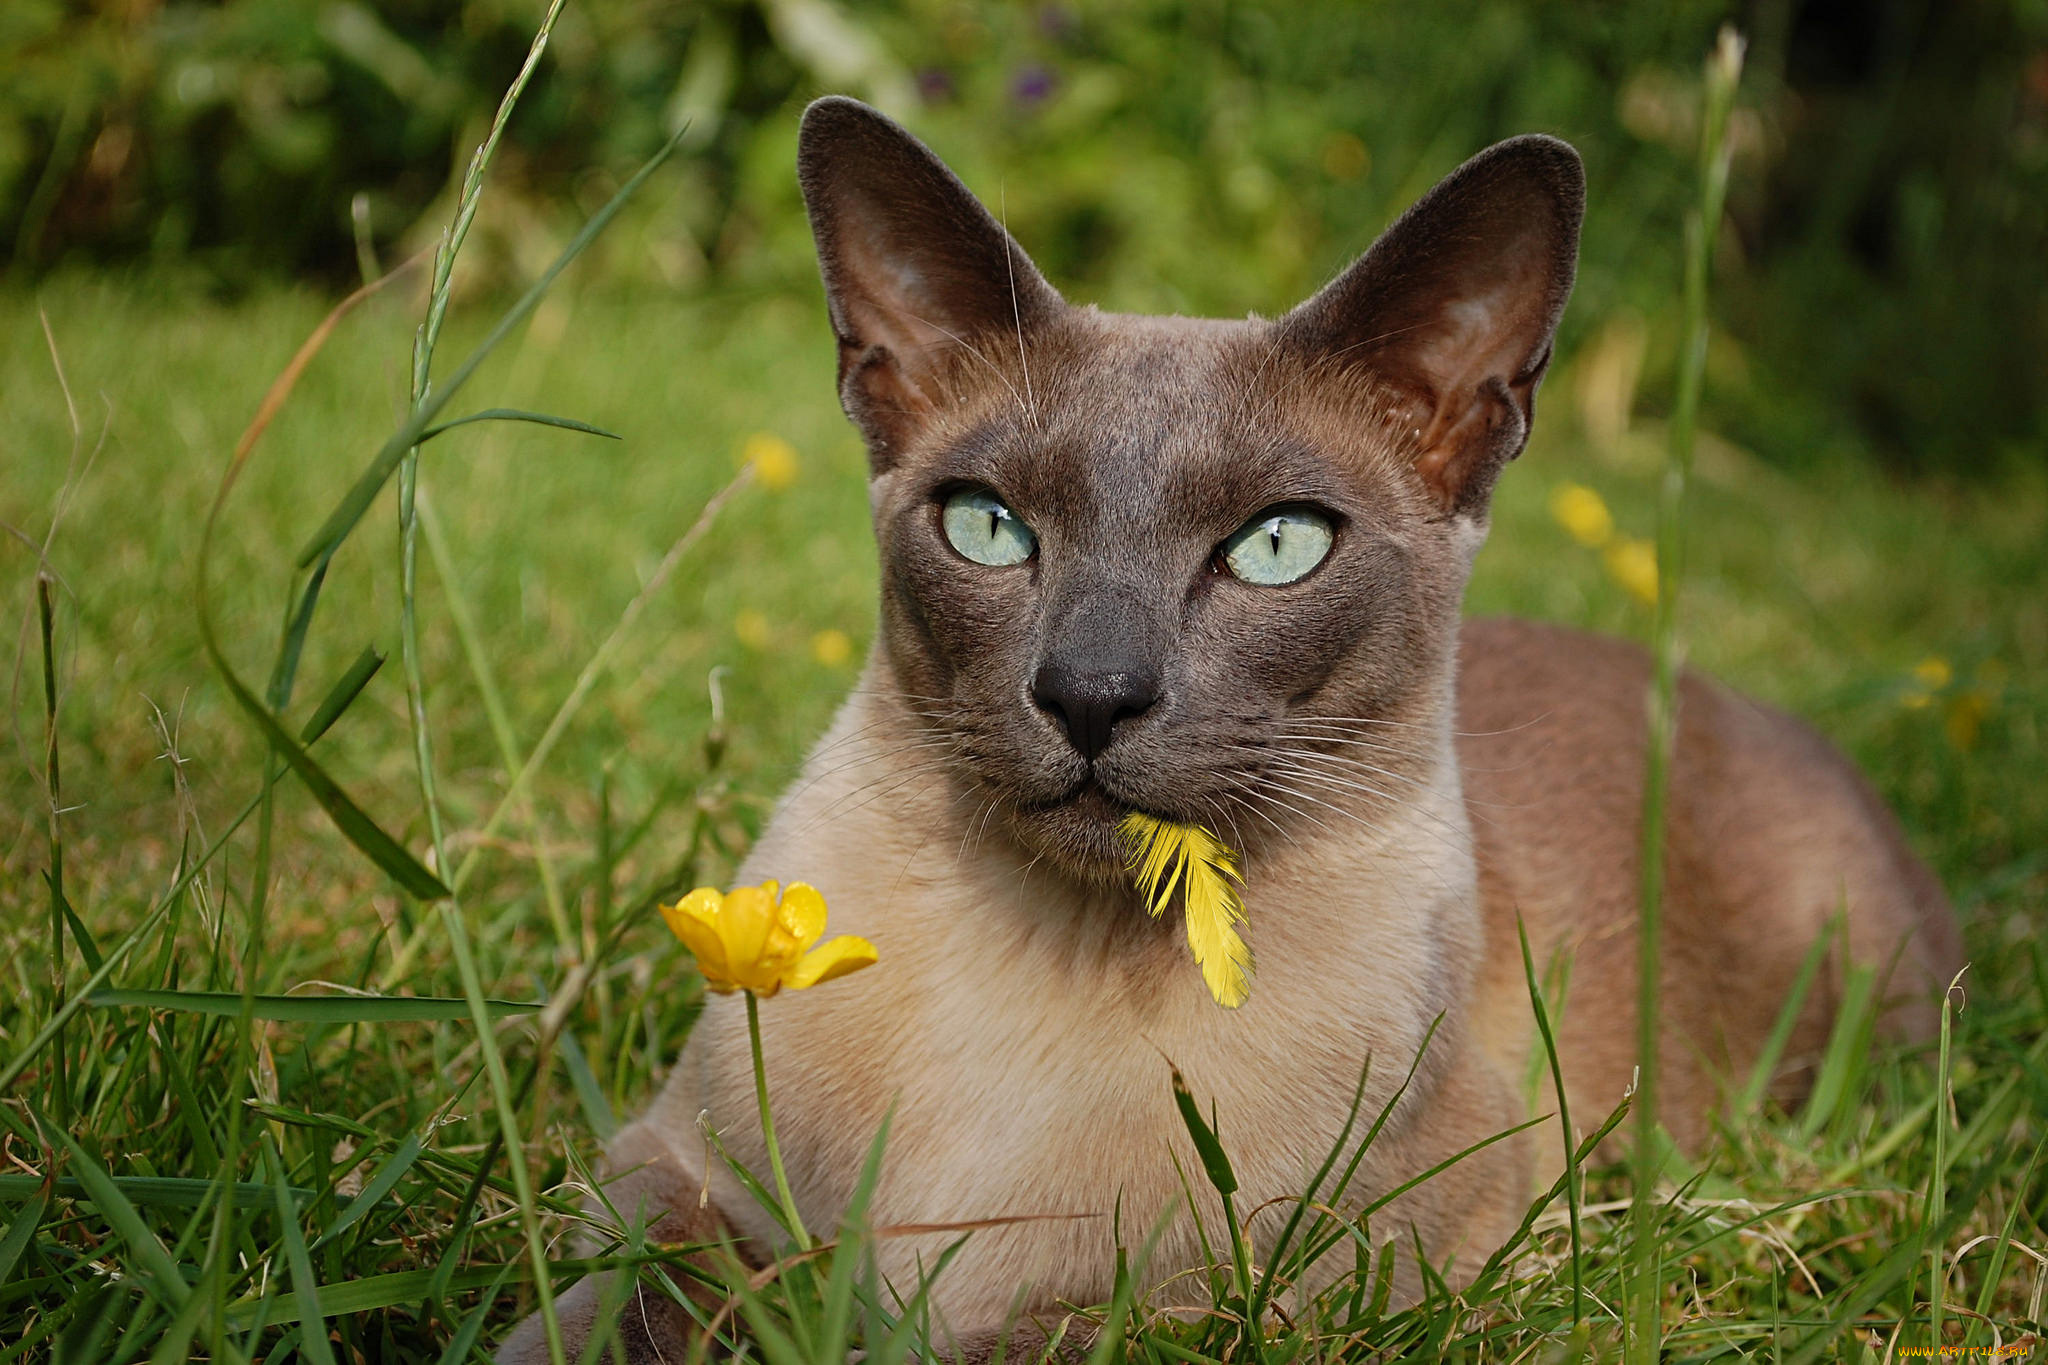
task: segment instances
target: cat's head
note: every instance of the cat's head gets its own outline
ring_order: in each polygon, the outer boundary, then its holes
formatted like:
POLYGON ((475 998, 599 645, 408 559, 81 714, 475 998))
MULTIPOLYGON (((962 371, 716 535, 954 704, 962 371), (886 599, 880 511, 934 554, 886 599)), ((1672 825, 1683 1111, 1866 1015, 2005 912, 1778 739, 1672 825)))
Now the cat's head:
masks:
POLYGON ((1435 187, 1327 288, 1276 321, 1112 315, 1067 303, 952 173, 906 131, 860 103, 835 97, 812 104, 803 122, 798 162, 838 344, 841 401, 868 441, 881 571, 880 681, 925 728, 978 818, 1081 875, 1111 876, 1120 862, 1116 823, 1131 810, 1207 824, 1248 851, 1306 825, 1336 825, 1417 796, 1448 740, 1447 706, 1459 601, 1496 475, 1526 444, 1533 402, 1574 275, 1584 179, 1577 154, 1554 138, 1522 137, 1484 151, 1435 187))

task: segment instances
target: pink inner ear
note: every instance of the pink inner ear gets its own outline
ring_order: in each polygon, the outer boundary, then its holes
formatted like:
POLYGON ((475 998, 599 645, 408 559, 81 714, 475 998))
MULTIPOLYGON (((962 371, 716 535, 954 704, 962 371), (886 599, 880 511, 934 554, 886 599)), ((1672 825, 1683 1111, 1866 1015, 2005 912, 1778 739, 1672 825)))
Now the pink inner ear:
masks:
POLYGON ((942 337, 938 329, 920 315, 915 301, 921 297, 922 273, 904 256, 880 250, 864 238, 844 241, 844 260, 849 287, 845 301, 851 332, 867 345, 882 345, 899 354, 931 344, 942 337))
POLYGON ((907 256, 882 249, 863 237, 844 241, 842 258, 849 286, 843 300, 847 326, 865 354, 873 355, 877 347, 887 351, 887 358, 870 370, 866 381, 871 387, 888 386, 897 405, 928 411, 940 398, 932 382, 931 353, 962 342, 941 324, 925 315, 927 289, 924 273, 907 256), (886 367, 892 374, 892 382, 873 372, 886 367))
POLYGON ((1448 501, 1454 501, 1478 454, 1491 444, 1493 428, 1502 420, 1519 420, 1510 409, 1527 385, 1517 383, 1531 359, 1532 332, 1541 325, 1530 317, 1526 301, 1540 295, 1543 271, 1523 253, 1517 253, 1485 277, 1485 285, 1442 302, 1434 320, 1411 345, 1407 359, 1429 388, 1434 405, 1422 427, 1415 464, 1418 473, 1448 501))
POLYGON ((1412 353, 1417 364, 1441 392, 1471 390, 1492 374, 1512 375, 1518 368, 1523 341, 1509 319, 1514 289, 1497 288, 1489 292, 1450 301, 1442 307, 1437 325, 1433 326, 1412 353))

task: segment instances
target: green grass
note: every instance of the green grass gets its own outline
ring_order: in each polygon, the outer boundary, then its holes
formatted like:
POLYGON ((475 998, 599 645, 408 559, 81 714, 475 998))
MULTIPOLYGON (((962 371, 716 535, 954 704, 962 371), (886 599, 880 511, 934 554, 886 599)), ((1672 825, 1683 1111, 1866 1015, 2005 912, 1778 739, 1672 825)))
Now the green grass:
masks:
MULTIPOLYGON (((463 1360, 527 1305, 520 1215, 473 1026, 458 1006, 285 1005, 327 982, 459 1002, 467 989, 439 914, 400 895, 288 777, 265 850, 256 816, 197 864, 259 792, 268 754, 201 653, 193 600, 199 530, 238 433, 328 300, 277 290, 221 305, 171 276, 69 276, 0 294, 0 519, 7 523, 5 598, 21 620, 10 699, 16 755, 0 778, 0 913, 9 986, 0 1002, 0 1067, 14 1062, 110 947, 148 925, 107 986, 227 994, 226 1013, 90 1004, 26 1064, 0 1106, 0 1360, 209 1359, 463 1360), (49 810, 35 548, 62 509, 50 546, 64 893, 78 921, 52 979, 49 810), (72 401, 54 370, 37 309, 48 315, 72 401), (334 1342, 284 1323, 326 1312, 334 1342)), ((649 907, 659 891, 723 880, 854 672, 813 652, 823 630, 868 640, 875 583, 858 445, 833 404, 832 346, 815 290, 683 298, 617 294, 574 269, 449 411, 501 406, 561 413, 619 434, 618 443, 541 427, 476 424, 426 447, 419 482, 452 572, 420 553, 419 657, 450 863, 476 857, 460 903, 482 994, 525 1003, 581 991, 560 1021, 511 1012, 494 1026, 541 1203, 564 1213, 603 1130, 646 1100, 694 1015, 693 976, 649 907), (791 487, 743 489, 645 607, 504 825, 479 837, 511 778, 648 577, 763 430, 791 441, 801 458, 791 487), (713 733, 709 678, 720 669, 723 720, 713 733)), ((1935 1302, 1949 1342, 2014 1340, 2040 1312, 2042 1265, 2007 1242, 2048 1250, 2032 1157, 2048 1116, 2048 965, 2036 934, 2048 901, 2048 785, 2040 780, 2048 669, 2047 476, 2009 467, 1981 482, 1897 484, 1844 457, 1787 477, 1703 432, 1690 491, 1683 635, 1693 663, 1817 721, 1870 771, 1959 900, 1975 964, 1944 1060, 1873 1052, 1852 1009, 1806 1112, 1744 1114, 1696 1165, 1663 1221, 1665 1351, 1675 1358, 1880 1359, 1884 1343, 1930 1345, 1935 1302)), ((213 572, 221 639, 244 678, 267 677, 296 554, 407 411, 409 339, 425 298, 408 285, 346 320, 267 434, 223 515, 213 572)), ((1551 519, 1548 497, 1565 480, 1599 489, 1624 535, 1652 535, 1663 432, 1599 420, 1608 320, 1589 318, 1546 389, 1535 445, 1505 477, 1469 604, 1648 636, 1651 613, 1551 519)), ((1526 1255, 1469 1299, 1389 1312, 1369 1279, 1275 1331, 1264 1360, 1402 1350, 1474 1360, 1612 1354, 1629 1238, 1624 1172, 1591 1172, 1576 1257, 1563 1192, 1534 1223, 1526 1255)), ((294 731, 368 645, 393 656, 314 751, 366 811, 418 857, 430 847, 397 657, 401 600, 395 496, 388 489, 336 560, 287 719, 294 731)), ((747 1302, 738 1317, 771 1360, 831 1358, 851 1333, 885 1361, 892 1315, 847 1254, 747 1302)), ((1137 1313, 1131 1355, 1157 1361, 1251 1354, 1227 1318, 1177 1325, 1137 1313)), ((442 371, 487 329, 493 308, 465 300, 451 313, 442 371)), ((1231 1236, 1215 1228, 1218 1303, 1247 1297, 1231 1236)), ((1709 387, 1742 371, 1718 356, 1709 387)))

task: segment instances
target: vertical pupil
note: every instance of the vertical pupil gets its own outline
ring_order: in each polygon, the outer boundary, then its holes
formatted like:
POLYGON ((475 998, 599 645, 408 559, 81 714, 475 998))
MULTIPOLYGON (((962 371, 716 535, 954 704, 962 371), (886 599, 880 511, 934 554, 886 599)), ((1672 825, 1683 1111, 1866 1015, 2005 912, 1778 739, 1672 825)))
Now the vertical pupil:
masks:
POLYGON ((1283 520, 1276 517, 1268 526, 1271 544, 1271 552, 1277 557, 1278 552, 1282 538, 1282 532, 1283 520))
POLYGON ((991 507, 989 514, 990 521, 989 534, 991 541, 995 539, 1001 516, 1001 508, 991 507))

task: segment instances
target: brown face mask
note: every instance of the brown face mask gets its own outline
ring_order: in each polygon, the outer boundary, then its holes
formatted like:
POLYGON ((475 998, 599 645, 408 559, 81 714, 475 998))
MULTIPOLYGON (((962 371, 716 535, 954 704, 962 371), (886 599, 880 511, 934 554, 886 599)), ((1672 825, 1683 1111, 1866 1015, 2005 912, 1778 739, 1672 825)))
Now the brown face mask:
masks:
POLYGON ((1210 825, 1249 853, 1315 814, 1271 795, 1287 751, 1341 745, 1371 722, 1388 800, 1423 775, 1441 739, 1438 682, 1454 648, 1458 602, 1496 474, 1526 443, 1533 400, 1573 278, 1584 181, 1574 152, 1540 136, 1502 143, 1467 163, 1398 220, 1369 252, 1319 294, 1275 322, 1117 316, 1067 304, 963 185, 917 140, 866 106, 838 98, 814 104, 803 123, 799 165, 838 343, 841 399, 869 445, 882 573, 882 660, 896 688, 1013 837, 1080 876, 1107 878, 1119 865, 1116 824, 1130 810, 1210 825))

